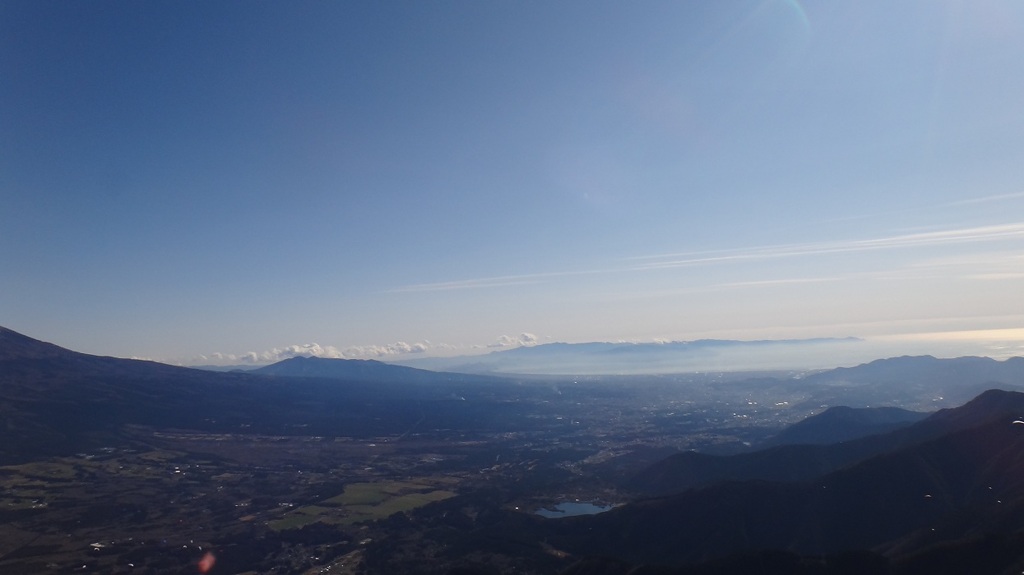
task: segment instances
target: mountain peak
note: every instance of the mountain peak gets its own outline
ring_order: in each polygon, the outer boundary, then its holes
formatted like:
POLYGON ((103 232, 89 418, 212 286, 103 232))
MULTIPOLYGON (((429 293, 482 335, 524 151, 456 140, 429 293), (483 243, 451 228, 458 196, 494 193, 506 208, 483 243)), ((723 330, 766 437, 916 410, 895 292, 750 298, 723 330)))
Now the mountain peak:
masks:
POLYGON ((1014 417, 1018 418, 1024 416, 1024 393, 1015 391, 1008 391, 997 389, 991 389, 984 392, 960 407, 941 410, 933 415, 930 419, 952 422, 964 421, 977 424, 998 417, 1014 417))
POLYGON ((342 359, 300 356, 296 356, 251 371, 256 374, 279 376, 333 378, 375 380, 379 379, 392 380, 405 380, 411 377, 435 377, 437 373, 406 367, 386 364, 375 360, 355 359, 342 359))

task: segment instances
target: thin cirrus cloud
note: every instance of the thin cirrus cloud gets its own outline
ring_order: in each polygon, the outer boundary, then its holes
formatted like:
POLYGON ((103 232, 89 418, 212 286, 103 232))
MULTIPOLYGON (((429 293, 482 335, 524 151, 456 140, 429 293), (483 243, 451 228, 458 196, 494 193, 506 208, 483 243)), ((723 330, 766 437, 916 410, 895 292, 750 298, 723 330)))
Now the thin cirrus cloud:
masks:
POLYGON ((822 277, 792 278, 765 280, 734 282, 723 283, 712 286, 716 288, 745 287, 774 286, 819 283, 842 281, 848 279, 841 276, 824 276, 822 277))
POLYGON ((896 235, 870 239, 769 245, 763 247, 637 256, 631 259, 633 265, 604 269, 582 270, 501 276, 431 283, 414 284, 391 289, 386 293, 406 293, 490 288, 543 282, 549 280, 582 275, 628 273, 715 264, 740 263, 783 258, 808 257, 834 254, 915 248, 1024 239, 1024 223, 1013 223, 896 235))

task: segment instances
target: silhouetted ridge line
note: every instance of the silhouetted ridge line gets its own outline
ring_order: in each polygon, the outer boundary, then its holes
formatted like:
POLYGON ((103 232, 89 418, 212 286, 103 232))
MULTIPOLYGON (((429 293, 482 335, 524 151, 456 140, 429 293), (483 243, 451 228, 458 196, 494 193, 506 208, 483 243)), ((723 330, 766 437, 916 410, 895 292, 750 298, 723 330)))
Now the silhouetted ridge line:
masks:
POLYGON ((4 327, 0 326, 0 361, 19 359, 39 359, 59 357, 65 357, 77 353, 51 343, 40 341, 24 335, 4 327))

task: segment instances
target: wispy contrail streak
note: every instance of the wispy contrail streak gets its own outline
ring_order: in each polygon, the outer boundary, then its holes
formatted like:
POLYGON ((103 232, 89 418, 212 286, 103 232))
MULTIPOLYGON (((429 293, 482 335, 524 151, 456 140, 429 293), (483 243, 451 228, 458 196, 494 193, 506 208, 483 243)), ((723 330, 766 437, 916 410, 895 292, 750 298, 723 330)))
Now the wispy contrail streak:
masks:
POLYGON ((710 252, 698 252, 641 256, 638 260, 663 260, 637 266, 633 269, 658 269, 735 261, 746 261, 803 256, 808 256, 939 245, 957 244, 1018 238, 1024 238, 1024 223, 1008 224, 909 234, 862 240, 797 244, 784 244, 764 247, 710 252))
POLYGON ((1024 223, 1004 224, 898 235, 870 239, 773 245, 758 247, 708 251, 637 256, 629 259, 637 264, 602 269, 578 270, 500 276, 408 285, 389 289, 386 293, 407 293, 491 288, 539 283, 548 280, 573 276, 623 273, 715 264, 834 254, 998 241, 1024 238, 1024 223))

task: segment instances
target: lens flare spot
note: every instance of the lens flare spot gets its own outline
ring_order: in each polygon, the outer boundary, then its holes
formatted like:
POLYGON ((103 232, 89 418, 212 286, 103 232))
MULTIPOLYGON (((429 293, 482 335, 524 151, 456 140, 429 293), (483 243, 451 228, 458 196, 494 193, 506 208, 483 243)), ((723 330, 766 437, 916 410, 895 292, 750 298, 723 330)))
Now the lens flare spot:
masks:
POLYGON ((211 552, 207 552, 199 561, 197 565, 199 573, 204 574, 209 573, 216 563, 216 559, 215 555, 211 552))

